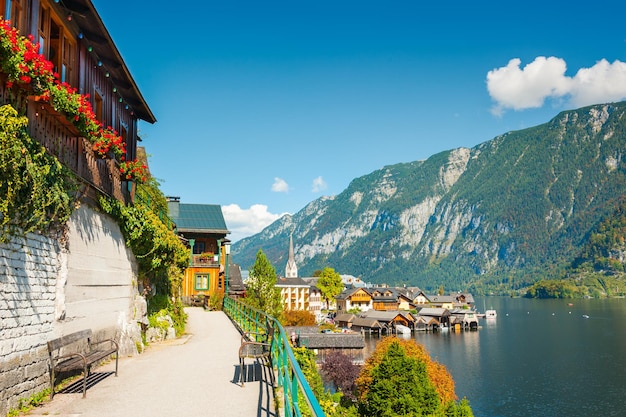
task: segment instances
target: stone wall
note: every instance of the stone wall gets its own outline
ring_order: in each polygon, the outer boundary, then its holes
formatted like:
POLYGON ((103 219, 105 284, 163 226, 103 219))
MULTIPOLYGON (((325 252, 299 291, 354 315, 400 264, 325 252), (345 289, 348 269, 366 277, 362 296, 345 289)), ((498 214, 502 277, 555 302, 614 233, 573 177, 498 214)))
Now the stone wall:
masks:
POLYGON ((83 205, 71 217, 65 234, 54 239, 34 234, 0 245, 0 416, 5 416, 10 409, 16 407, 20 398, 26 398, 49 387, 47 340, 90 327, 99 338, 112 337, 121 342, 122 356, 137 353, 137 343, 142 343, 136 315, 143 300, 138 296, 136 286, 136 264, 133 254, 125 245, 120 229, 112 219, 83 205))

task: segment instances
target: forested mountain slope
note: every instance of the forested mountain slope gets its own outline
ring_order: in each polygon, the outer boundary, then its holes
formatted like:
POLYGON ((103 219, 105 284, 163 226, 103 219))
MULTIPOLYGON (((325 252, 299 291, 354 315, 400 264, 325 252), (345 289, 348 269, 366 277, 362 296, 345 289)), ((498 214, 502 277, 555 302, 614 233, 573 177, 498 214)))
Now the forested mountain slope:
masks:
POLYGON ((439 153, 426 160, 388 166, 356 179, 339 195, 315 200, 293 216, 284 216, 257 235, 241 240, 233 245, 234 260, 245 268, 251 265, 257 252, 261 247, 280 274, 286 265, 289 234, 293 233, 294 248, 300 276, 310 275, 315 270, 330 266, 340 273, 358 276, 366 281, 413 285, 433 290, 443 284, 446 289, 502 292, 525 287, 538 279, 560 275, 578 256, 600 221, 615 213, 626 187, 626 102, 586 107, 561 113, 548 123, 532 128, 506 133, 471 149, 461 148, 439 153))

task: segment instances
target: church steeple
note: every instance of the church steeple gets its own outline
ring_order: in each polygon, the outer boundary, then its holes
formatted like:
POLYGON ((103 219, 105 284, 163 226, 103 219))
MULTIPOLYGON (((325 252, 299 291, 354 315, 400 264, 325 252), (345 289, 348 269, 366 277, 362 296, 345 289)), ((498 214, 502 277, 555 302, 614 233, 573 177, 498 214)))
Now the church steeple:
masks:
POLYGON ((297 267, 295 261, 293 247, 292 233, 291 235, 290 233, 289 253, 288 260, 285 270, 285 277, 288 278, 297 278, 298 274, 297 267))

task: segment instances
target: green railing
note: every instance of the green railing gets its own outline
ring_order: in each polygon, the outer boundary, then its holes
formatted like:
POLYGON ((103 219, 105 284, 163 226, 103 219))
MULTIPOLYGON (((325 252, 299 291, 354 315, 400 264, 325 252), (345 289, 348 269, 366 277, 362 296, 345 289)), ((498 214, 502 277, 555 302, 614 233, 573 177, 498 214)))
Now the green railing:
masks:
POLYGON ((256 333, 265 333, 269 324, 274 330, 274 336, 272 340, 272 366, 275 370, 277 384, 283 391, 283 409, 282 416, 289 417, 295 416, 299 417, 303 416, 302 397, 307 404, 311 415, 315 417, 321 417, 325 415, 303 374, 301 369, 296 360, 289 341, 284 329, 276 319, 261 311, 248 306, 240 301, 225 296, 224 301, 224 310, 231 320, 237 324, 242 331, 256 333))

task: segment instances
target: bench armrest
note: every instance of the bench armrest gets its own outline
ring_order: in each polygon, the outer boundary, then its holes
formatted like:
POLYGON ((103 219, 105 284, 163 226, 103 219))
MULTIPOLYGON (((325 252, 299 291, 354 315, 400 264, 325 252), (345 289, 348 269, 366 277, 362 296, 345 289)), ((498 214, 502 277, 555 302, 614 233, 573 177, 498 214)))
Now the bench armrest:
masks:
POLYGON ((95 346, 104 343, 108 342, 115 346, 115 350, 117 351, 119 350, 119 346, 117 342, 113 339, 104 339, 104 340, 90 343, 90 346, 95 346))

